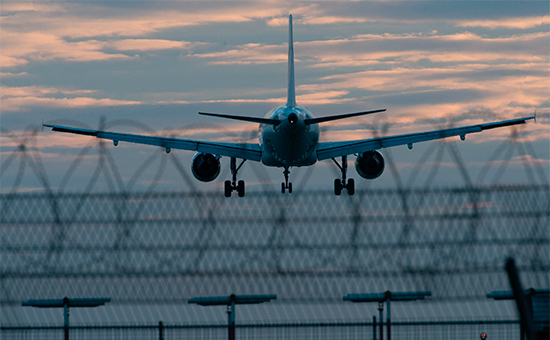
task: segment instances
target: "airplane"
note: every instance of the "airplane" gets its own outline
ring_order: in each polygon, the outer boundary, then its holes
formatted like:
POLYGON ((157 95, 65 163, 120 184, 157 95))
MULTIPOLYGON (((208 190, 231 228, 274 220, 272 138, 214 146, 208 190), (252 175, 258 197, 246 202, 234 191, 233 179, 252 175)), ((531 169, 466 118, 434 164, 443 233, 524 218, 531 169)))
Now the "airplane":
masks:
POLYGON ((525 124, 527 120, 536 119, 535 116, 475 125, 424 132, 367 139, 332 142, 319 142, 320 131, 319 124, 337 120, 382 112, 386 109, 381 109, 315 118, 307 108, 296 104, 295 87, 292 14, 289 18, 288 72, 287 103, 270 110, 264 118, 213 113, 198 112, 203 115, 255 123, 259 123, 259 143, 223 143, 151 136, 85 129, 57 125, 43 124, 54 131, 93 136, 98 138, 112 140, 116 147, 120 141, 163 147, 168 154, 172 149, 188 150, 197 152, 192 161, 191 170, 196 179, 203 182, 211 182, 219 176, 221 166, 220 157, 229 157, 232 180, 224 181, 224 195, 229 198, 235 190, 240 198, 245 195, 245 181, 236 179, 238 172, 246 161, 260 162, 266 166, 283 168, 284 180, 281 185, 281 193, 292 193, 292 184, 289 180, 290 168, 295 167, 312 166, 318 161, 331 159, 341 171, 341 178, 334 179, 334 193, 339 196, 344 189, 350 195, 355 194, 355 183, 353 178, 347 179, 347 156, 356 155, 355 166, 356 172, 363 178, 371 180, 379 177, 384 171, 384 158, 378 150, 406 144, 410 150, 415 143, 457 136, 464 141, 467 134, 518 124, 525 124), (237 159, 241 160, 237 167, 237 159), (341 158, 340 164, 336 159, 341 158))

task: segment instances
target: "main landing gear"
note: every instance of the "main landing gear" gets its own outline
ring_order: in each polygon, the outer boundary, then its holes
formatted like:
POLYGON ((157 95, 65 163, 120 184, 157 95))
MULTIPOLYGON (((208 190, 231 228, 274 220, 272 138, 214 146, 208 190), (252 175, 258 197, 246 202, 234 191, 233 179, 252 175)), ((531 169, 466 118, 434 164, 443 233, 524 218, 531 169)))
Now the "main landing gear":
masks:
POLYGON ((285 183, 284 181, 281 185, 282 193, 284 194, 287 189, 289 193, 292 193, 292 184, 293 183, 289 182, 289 174, 290 172, 288 167, 285 167, 284 173, 285 179, 285 183))
POLYGON ((237 173, 240 169, 246 160, 244 158, 237 169, 236 162, 236 158, 231 157, 230 167, 232 175, 232 181, 227 180, 224 184, 225 197, 231 197, 233 191, 237 191, 239 197, 244 197, 245 193, 245 181, 241 180, 237 182, 237 173))
POLYGON ((332 159, 334 163, 338 166, 342 173, 342 180, 338 179, 334 179, 334 191, 335 195, 340 195, 343 189, 347 190, 349 195, 354 195, 355 191, 354 179, 350 178, 350 179, 346 181, 346 174, 348 166, 347 165, 347 156, 342 156, 342 166, 333 158, 332 159))

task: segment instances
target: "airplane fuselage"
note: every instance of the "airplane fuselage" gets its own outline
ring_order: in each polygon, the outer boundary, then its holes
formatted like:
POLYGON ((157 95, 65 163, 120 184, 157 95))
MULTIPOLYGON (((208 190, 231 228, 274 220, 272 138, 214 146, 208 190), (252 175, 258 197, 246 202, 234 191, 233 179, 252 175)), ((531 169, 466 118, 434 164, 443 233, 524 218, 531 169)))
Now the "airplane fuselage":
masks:
POLYGON ((306 124, 304 120, 313 118, 312 114, 304 107, 300 106, 292 106, 282 105, 271 110, 266 116, 266 118, 280 120, 281 123, 277 125, 267 124, 261 124, 259 130, 259 140, 262 153, 261 162, 267 166, 285 167, 286 168, 291 167, 308 166, 313 164, 317 161, 316 150, 319 139, 319 129, 318 124, 306 124))

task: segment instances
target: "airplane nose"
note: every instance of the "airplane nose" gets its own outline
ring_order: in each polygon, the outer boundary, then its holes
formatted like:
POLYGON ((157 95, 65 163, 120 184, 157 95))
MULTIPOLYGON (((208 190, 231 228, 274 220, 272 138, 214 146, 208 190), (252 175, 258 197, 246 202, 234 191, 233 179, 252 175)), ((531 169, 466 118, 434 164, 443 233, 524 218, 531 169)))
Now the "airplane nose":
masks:
POLYGON ((296 123, 298 120, 298 118, 296 114, 294 113, 290 113, 288 116, 288 121, 292 124, 296 123))

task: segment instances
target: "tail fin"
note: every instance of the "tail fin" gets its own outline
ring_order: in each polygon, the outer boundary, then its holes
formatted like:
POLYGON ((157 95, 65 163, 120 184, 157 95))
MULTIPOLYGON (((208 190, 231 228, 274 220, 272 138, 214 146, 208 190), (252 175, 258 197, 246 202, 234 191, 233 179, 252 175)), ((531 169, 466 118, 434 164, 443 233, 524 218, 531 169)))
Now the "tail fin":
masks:
POLYGON ((295 93, 294 67, 294 58, 293 41, 292 18, 292 14, 289 17, 289 31, 288 54, 288 89, 287 106, 293 107, 296 106, 295 93))

